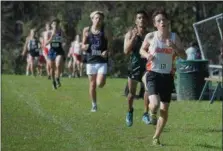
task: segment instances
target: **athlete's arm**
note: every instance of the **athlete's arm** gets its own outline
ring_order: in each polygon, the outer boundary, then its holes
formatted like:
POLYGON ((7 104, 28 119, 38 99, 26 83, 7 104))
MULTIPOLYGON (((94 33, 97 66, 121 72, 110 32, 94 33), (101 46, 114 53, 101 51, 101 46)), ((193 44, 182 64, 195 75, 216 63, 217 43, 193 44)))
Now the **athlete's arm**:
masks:
POLYGON ((41 41, 39 40, 37 40, 37 45, 38 49, 41 49, 41 41))
POLYGON ((81 50, 86 51, 87 51, 87 50, 89 46, 89 44, 87 44, 87 39, 89 27, 85 27, 83 30, 83 36, 82 41, 81 50))
POLYGON ((154 34, 152 33, 148 33, 144 39, 144 40, 140 49, 140 54, 142 57, 148 59, 146 60, 151 60, 155 57, 151 54, 150 54, 149 50, 150 42, 154 36, 154 34))
POLYGON ((56 31, 54 30, 52 30, 51 33, 51 35, 49 39, 47 40, 46 41, 45 45, 47 45, 52 41, 53 37, 54 36, 56 31))
POLYGON ((46 45, 44 42, 45 40, 45 31, 41 33, 40 38, 42 38, 42 39, 41 43, 44 48, 46 45))
POLYGON ((62 37, 61 41, 63 50, 67 50, 65 48, 67 40, 66 42, 67 38, 67 36, 63 30, 61 30, 61 39, 62 37))
POLYGON ((71 48, 70 46, 69 51, 67 55, 68 58, 71 57, 71 48))
POLYGON ((177 56, 178 56, 183 59, 186 59, 187 57, 187 56, 183 48, 183 46, 180 39, 177 34, 175 35, 176 39, 174 44, 172 41, 169 41, 169 46, 173 48, 177 56))
POLYGON ((25 55, 28 50, 27 51, 28 47, 28 37, 27 37, 24 45, 23 48, 22 56, 26 56, 25 55))
POLYGON ((72 56, 72 52, 73 48, 72 50, 73 42, 71 42, 69 50, 67 57, 71 57, 72 56))
POLYGON ((105 33, 105 37, 107 44, 107 50, 103 51, 102 56, 102 57, 106 57, 105 58, 112 55, 112 44, 111 46, 112 38, 112 33, 110 31, 112 30, 106 30, 105 33))
POLYGON ((186 59, 187 57, 187 56, 183 48, 182 42, 181 41, 178 35, 176 35, 176 52, 178 55, 179 56, 183 59, 186 59))
POLYGON ((124 41, 124 52, 125 54, 129 54, 132 50, 133 42, 137 34, 137 31, 135 30, 131 31, 130 31, 126 33, 124 41))
POLYGON ((40 46, 43 50, 43 41, 44 41, 42 36, 39 37, 40 46))

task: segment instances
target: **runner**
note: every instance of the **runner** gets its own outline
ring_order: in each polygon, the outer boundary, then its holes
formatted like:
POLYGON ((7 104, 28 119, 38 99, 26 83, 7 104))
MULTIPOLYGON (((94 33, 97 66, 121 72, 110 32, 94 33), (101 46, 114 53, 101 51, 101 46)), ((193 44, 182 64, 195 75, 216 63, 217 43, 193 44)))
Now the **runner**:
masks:
POLYGON ((65 52, 64 51, 62 47, 63 37, 63 33, 59 25, 60 24, 60 20, 56 19, 55 18, 52 22, 51 27, 52 25, 52 33, 49 39, 48 41, 47 39, 46 45, 50 44, 50 49, 48 53, 48 57, 50 61, 50 72, 52 79, 53 88, 56 89, 61 86, 60 78, 61 70, 62 72, 62 67, 64 59, 65 52))
MULTIPOLYGON (((148 17, 146 12, 142 10, 136 12, 135 23, 135 27, 126 33, 124 43, 124 53, 127 55, 131 54, 130 59, 130 63, 128 81, 128 87, 129 91, 128 96, 128 111, 126 117, 126 123, 128 127, 132 126, 133 122, 133 113, 134 109, 133 108, 133 99, 134 101, 137 85, 137 83, 140 82, 145 71, 146 63, 145 59, 141 57, 139 53, 142 43, 147 32, 146 29, 148 21, 148 17)), ((142 119, 145 124, 149 124, 150 123, 149 119, 148 110, 148 101, 149 103, 148 97, 145 97, 144 101, 145 107, 145 111, 142 119)), ((149 95, 146 92, 145 95, 149 95)))
POLYGON ((27 52, 28 52, 27 57, 27 68, 26 72, 28 73, 26 73, 28 76, 29 69, 30 67, 31 73, 34 77, 35 76, 34 71, 35 67, 37 67, 38 62, 39 58, 40 44, 40 43, 37 37, 36 33, 36 29, 34 28, 30 30, 30 34, 29 35, 26 39, 26 40, 22 54, 24 57, 27 52))
POLYGON ((50 24, 48 21, 45 25, 45 30, 42 34, 42 40, 43 38, 42 43, 43 55, 46 61, 46 68, 48 79, 51 79, 50 72, 50 60, 48 58, 48 53, 50 48, 50 44, 46 45, 46 41, 49 40, 49 39, 51 35, 50 24))
POLYGON ((89 80, 89 89, 90 97, 92 101, 92 107, 91 112, 96 112, 97 110, 96 88, 96 86, 97 86, 101 88, 105 86, 106 80, 108 56, 108 51, 109 46, 108 45, 110 35, 106 32, 105 32, 103 19, 104 21, 104 16, 103 12, 99 11, 95 11, 90 14, 91 22, 92 20, 92 25, 83 29, 83 34, 82 49, 86 51, 87 55, 87 63, 86 67, 87 73, 89 80))
POLYGON ((168 16, 164 9, 157 9, 152 16, 154 26, 158 29, 158 30, 147 34, 140 50, 140 54, 148 60, 146 65, 147 71, 144 82, 146 86, 146 88, 149 92, 150 108, 150 119, 153 124, 157 124, 155 133, 153 137, 153 145, 160 145, 160 136, 163 129, 167 121, 168 117, 168 111, 171 98, 171 93, 174 87, 174 79, 173 74, 174 72, 173 67, 174 59, 177 55, 183 59, 186 59, 186 55, 180 40, 176 33, 169 32, 169 23, 168 16), (159 107, 160 103, 160 116, 157 123, 156 113, 159 107))

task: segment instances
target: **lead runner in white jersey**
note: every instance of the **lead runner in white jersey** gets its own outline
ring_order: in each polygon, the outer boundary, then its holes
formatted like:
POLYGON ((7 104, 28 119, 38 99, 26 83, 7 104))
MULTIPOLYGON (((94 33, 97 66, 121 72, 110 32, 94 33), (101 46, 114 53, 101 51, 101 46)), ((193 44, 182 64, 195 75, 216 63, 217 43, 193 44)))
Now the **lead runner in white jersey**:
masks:
POLYGON ((180 40, 176 33, 169 32, 169 23, 168 16, 165 11, 166 10, 161 9, 157 9, 152 16, 154 26, 158 29, 158 30, 147 34, 140 50, 140 54, 148 60, 146 67, 147 72, 143 78, 143 81, 149 93, 150 107, 150 118, 153 125, 157 124, 155 133, 153 137, 153 145, 160 145, 159 139, 162 131, 167 121, 168 117, 168 112, 169 104, 171 99, 171 95, 174 85, 174 80, 173 75, 174 71, 173 65, 175 56, 178 56, 185 60, 186 56, 185 51, 184 51, 180 40), (160 116, 157 122, 156 114, 159 107, 160 103, 160 116))

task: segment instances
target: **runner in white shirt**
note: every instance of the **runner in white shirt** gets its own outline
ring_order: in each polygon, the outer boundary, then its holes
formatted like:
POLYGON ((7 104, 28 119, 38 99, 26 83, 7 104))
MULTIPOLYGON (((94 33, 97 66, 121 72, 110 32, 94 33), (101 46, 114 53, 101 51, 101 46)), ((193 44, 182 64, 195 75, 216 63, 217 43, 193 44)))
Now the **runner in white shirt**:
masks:
POLYGON ((51 79, 50 72, 50 63, 48 57, 48 53, 50 49, 50 44, 45 45, 47 44, 45 44, 48 39, 49 41, 49 39, 51 35, 50 24, 48 21, 45 25, 45 30, 42 34, 42 40, 43 38, 42 43, 43 55, 46 61, 46 68, 48 79, 51 79))
POLYGON ((74 63, 73 66, 75 71, 77 75, 77 77, 80 77, 82 75, 81 70, 81 65, 82 59, 81 52, 82 54, 81 47, 80 36, 78 35, 76 35, 75 41, 72 43, 73 53, 74 58, 73 63, 74 63))
POLYGON ((157 124, 155 133, 153 137, 153 145, 161 145, 159 139, 162 131, 167 121, 168 117, 168 112, 169 104, 171 99, 171 95, 174 85, 174 79, 173 77, 174 69, 173 65, 175 56, 179 56, 185 60, 186 56, 185 51, 184 51, 180 40, 176 33, 169 32, 169 23, 168 16, 164 9, 159 9, 153 12, 152 17, 154 25, 158 30, 147 34, 141 47, 140 54, 148 60, 146 67, 147 71, 144 77, 143 76, 143 81, 149 93, 150 107, 150 119, 153 124, 157 124), (160 116, 157 123, 156 117, 156 113, 159 107, 160 103, 160 116))

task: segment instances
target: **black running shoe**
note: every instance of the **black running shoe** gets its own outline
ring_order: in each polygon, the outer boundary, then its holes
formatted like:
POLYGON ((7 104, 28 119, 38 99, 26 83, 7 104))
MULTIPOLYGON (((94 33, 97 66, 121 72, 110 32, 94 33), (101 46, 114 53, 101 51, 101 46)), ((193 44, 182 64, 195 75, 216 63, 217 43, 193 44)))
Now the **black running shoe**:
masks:
POLYGON ((56 81, 53 81, 52 85, 54 90, 58 89, 57 88, 57 86, 56 81))
POLYGON ((56 85, 57 87, 61 87, 61 84, 59 79, 56 79, 56 85))

